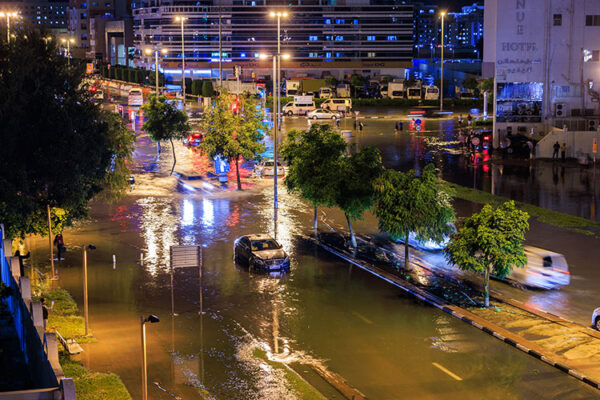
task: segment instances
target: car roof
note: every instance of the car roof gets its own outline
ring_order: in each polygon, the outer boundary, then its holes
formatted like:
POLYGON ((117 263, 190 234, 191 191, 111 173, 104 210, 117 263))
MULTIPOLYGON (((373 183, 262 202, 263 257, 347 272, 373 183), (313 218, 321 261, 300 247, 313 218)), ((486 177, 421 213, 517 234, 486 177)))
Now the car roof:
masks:
POLYGON ((248 239, 252 241, 257 240, 275 240, 270 235, 266 234, 250 234, 244 236, 248 238, 248 239))

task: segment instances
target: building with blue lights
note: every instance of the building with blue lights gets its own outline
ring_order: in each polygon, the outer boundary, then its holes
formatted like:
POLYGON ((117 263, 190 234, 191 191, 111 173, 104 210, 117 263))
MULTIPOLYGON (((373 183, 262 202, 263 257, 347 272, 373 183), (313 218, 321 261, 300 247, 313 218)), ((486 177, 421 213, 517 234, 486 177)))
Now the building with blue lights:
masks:
POLYGON ((133 3, 134 43, 137 48, 136 63, 150 67, 155 60, 145 57, 144 48, 159 48, 168 50, 160 65, 177 80, 181 79, 182 39, 180 23, 175 20, 175 16, 185 16, 184 35, 186 69, 191 76, 217 77, 219 73, 219 29, 221 33, 221 44, 223 77, 231 73, 235 66, 241 67, 243 76, 270 75, 271 61, 258 59, 259 53, 274 54, 277 50, 277 22, 268 16, 270 11, 286 11, 290 17, 281 20, 281 52, 291 54, 291 59, 282 63, 282 75, 287 76, 321 76, 327 74, 343 77, 356 72, 365 75, 403 75, 404 69, 410 67, 413 54, 413 6, 400 1, 389 0, 297 0, 275 3, 262 0, 217 0, 209 1, 165 0, 133 3))
POLYGON ((37 0, 33 1, 0 1, 0 11, 17 12, 20 18, 11 21, 11 25, 14 24, 18 25, 22 23, 27 24, 33 27, 37 27, 45 31, 54 34, 66 33, 68 25, 68 0, 37 0))

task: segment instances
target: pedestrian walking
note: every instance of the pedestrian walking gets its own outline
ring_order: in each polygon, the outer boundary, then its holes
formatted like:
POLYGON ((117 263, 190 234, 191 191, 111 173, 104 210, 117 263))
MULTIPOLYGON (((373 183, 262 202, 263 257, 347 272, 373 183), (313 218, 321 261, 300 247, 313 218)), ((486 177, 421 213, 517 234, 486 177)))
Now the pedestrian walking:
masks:
POLYGON ((52 301, 52 305, 49 309, 48 306, 46 304, 46 300, 43 296, 40 300, 42 306, 43 320, 44 331, 46 331, 48 318, 49 316, 49 310, 53 307, 53 303, 52 301))
POLYGON ((340 118, 336 118, 336 125, 339 129, 341 125, 341 121, 340 118))
POLYGON ((402 131, 403 129, 403 123, 400 121, 399 120, 396 124, 396 128, 398 131, 402 131))
POLYGON ((64 246, 64 241, 62 233, 58 233, 55 237, 54 242, 54 244, 57 248, 57 260, 63 260, 65 259, 61 258, 61 253, 65 251, 66 250, 64 246))
POLYGON ((359 122, 359 130, 362 131, 364 127, 364 124, 361 122, 359 122))
POLYGON ((559 150, 561 146, 560 145, 558 141, 557 140, 553 146, 553 152, 552 159, 558 159, 559 154, 559 150))
POLYGON ((567 143, 563 142, 560 148, 561 152, 561 157, 562 161, 565 161, 566 157, 566 144, 567 143))
POLYGON ((472 117, 470 113, 469 113, 467 117, 468 125, 471 126, 472 124, 473 117, 472 117))

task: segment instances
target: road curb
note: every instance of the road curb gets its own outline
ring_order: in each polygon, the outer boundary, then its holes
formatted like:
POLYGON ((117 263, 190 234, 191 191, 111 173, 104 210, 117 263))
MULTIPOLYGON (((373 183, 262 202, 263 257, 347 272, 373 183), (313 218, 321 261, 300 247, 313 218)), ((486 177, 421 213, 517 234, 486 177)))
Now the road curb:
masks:
POLYGON ((445 302, 436 296, 409 283, 397 276, 365 262, 361 262, 314 239, 309 238, 316 244, 325 250, 378 277, 431 305, 506 343, 571 376, 596 389, 600 389, 600 382, 587 376, 576 369, 570 367, 561 361, 556 361, 554 354, 546 352, 542 348, 519 335, 511 332, 475 315, 463 308, 445 302))

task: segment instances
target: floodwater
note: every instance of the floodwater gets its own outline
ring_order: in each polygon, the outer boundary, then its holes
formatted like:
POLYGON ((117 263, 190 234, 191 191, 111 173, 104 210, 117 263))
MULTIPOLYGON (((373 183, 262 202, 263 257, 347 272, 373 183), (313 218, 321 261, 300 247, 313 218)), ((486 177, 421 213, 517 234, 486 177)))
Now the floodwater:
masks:
MULTIPOLYGON (((315 248, 301 238, 311 223, 311 208, 282 192, 276 235, 292 259, 290 274, 256 275, 233 263, 232 242, 238 235, 256 232, 274 232, 271 188, 252 194, 206 197, 167 192, 157 185, 156 195, 131 198, 119 205, 94 204, 93 222, 83 224, 65 234, 68 250, 66 260, 58 264, 61 283, 81 303, 80 245, 92 242, 99 249, 88 253, 90 325, 99 343, 87 344, 81 360, 94 370, 112 371, 120 375, 135 398, 140 398, 140 315, 157 314, 161 323, 147 325, 150 399, 289 399, 300 398, 287 384, 282 371, 273 368, 255 355, 257 349, 266 350, 271 357, 292 365, 309 381, 324 391, 329 398, 343 398, 315 374, 313 367, 322 367, 342 377, 348 384, 373 399, 421 398, 432 399, 590 398, 596 392, 580 382, 431 307, 416 302, 396 288, 315 248), (202 245, 203 268, 176 269, 171 287, 169 249, 172 245, 202 245)), ((33 261, 43 258, 44 241, 39 242, 33 261)), ((338 211, 326 209, 327 218, 341 221, 338 211)))

